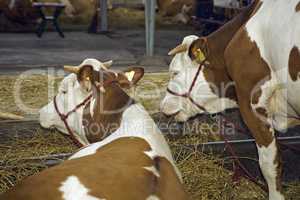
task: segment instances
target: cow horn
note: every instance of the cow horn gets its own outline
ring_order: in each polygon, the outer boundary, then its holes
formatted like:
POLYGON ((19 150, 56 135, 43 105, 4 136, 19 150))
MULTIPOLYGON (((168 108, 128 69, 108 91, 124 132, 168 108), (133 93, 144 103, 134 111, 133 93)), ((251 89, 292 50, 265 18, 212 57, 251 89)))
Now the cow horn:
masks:
POLYGON ((174 54, 180 53, 186 51, 187 51, 188 48, 186 44, 181 44, 179 45, 173 49, 168 53, 169 56, 176 55, 174 54))
POLYGON ((78 73, 80 68, 77 66, 73 66, 65 65, 64 68, 64 70, 68 72, 77 74, 78 73))
POLYGON ((112 66, 113 62, 112 60, 108 61, 103 63, 103 64, 106 69, 110 68, 112 66))
POLYGON ((17 115, 10 113, 0 112, 0 118, 3 119, 16 120, 20 120, 24 119, 24 117, 19 115, 17 115))

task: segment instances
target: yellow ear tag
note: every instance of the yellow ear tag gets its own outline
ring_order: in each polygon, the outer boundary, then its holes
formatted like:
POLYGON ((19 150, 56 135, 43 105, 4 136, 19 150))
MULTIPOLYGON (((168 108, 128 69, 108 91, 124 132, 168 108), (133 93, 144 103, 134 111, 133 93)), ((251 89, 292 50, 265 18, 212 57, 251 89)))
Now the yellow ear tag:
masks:
POLYGON ((196 61, 199 63, 203 62, 206 58, 204 54, 201 50, 202 49, 197 49, 195 53, 196 55, 196 61))
POLYGON ((135 73, 134 71, 129 71, 131 72, 126 72, 125 75, 130 82, 133 80, 135 73))

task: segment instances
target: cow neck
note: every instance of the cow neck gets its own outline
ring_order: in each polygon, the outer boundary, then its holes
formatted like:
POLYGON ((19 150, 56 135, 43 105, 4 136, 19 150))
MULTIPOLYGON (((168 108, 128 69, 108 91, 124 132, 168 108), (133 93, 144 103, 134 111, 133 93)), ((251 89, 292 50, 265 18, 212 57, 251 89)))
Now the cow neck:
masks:
MULTIPOLYGON (((213 83, 220 89, 225 86, 228 86, 228 83, 232 82, 232 79, 229 74, 226 65, 224 54, 227 47, 230 42, 237 32, 241 29, 251 16, 254 11, 256 7, 257 2, 256 2, 246 8, 236 17, 227 23, 218 30, 208 36, 207 35, 207 40, 206 44, 208 49, 206 53, 207 53, 206 58, 210 63, 213 68, 214 73, 209 72, 212 70, 207 68, 203 70, 203 74, 207 81, 213 83)), ((226 97, 235 101, 236 101, 236 96, 234 86, 231 86, 227 88, 225 96, 226 97)), ((213 92, 215 90, 212 88, 213 92)), ((224 94, 218 93, 220 95, 224 94)))
POLYGON ((93 96, 91 102, 85 108, 83 119, 83 124, 88 141, 92 143, 100 141, 106 137, 119 128, 123 112, 132 104, 134 103, 134 100, 130 97, 116 84, 113 84, 106 88, 104 95, 98 91, 96 96, 93 96), (90 110, 93 110, 93 114, 91 114, 90 110))
POLYGON ((224 67, 225 63, 224 58, 224 53, 226 48, 234 36, 240 29, 248 20, 255 9, 256 7, 257 1, 246 8, 237 16, 223 26, 219 29, 211 34, 207 37, 209 51, 209 55, 207 56, 215 56, 219 63, 217 64, 222 64, 224 67))

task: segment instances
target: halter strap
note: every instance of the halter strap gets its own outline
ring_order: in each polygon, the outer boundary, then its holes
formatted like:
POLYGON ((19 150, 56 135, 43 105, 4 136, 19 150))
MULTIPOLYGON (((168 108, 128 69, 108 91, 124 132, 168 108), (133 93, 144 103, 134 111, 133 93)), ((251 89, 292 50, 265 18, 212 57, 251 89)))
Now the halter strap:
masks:
POLYGON ((92 95, 91 93, 90 95, 85 98, 81 103, 75 106, 75 108, 65 114, 64 114, 59 111, 56 99, 57 96, 55 96, 53 100, 55 109, 60 118, 63 122, 65 126, 73 141, 77 146, 82 147, 85 145, 79 141, 75 136, 74 132, 71 129, 67 121, 67 119, 72 113, 76 112, 79 108, 83 106, 88 102, 90 102, 92 95))
POLYGON ((181 94, 178 93, 173 91, 169 88, 167 88, 167 92, 168 92, 173 95, 175 96, 184 97, 182 98, 187 98, 196 106, 201 110, 206 111, 206 109, 195 101, 191 96, 191 94, 198 78, 199 77, 202 66, 206 66, 205 65, 206 60, 203 60, 199 66, 197 71, 193 79, 191 86, 189 88, 188 92, 181 94))

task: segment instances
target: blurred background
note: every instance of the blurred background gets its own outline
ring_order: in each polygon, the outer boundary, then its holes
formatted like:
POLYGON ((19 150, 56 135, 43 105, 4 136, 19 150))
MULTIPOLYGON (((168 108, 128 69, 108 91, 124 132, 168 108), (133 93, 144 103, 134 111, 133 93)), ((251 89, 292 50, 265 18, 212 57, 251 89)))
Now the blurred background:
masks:
POLYGON ((97 58, 101 60, 113 59, 116 67, 131 65, 143 65, 147 71, 159 71, 166 70, 171 58, 167 54, 169 50, 179 44, 185 36, 193 34, 200 36, 209 34, 237 15, 243 8, 249 4, 251 0, 157 0, 152 12, 146 12, 152 0, 0 0, 0 70, 5 73, 9 72, 13 73, 33 68, 60 67, 65 64, 77 64, 87 57, 97 58), (41 12, 48 17, 46 19, 57 18, 59 28, 65 39, 60 37, 50 20, 44 28, 39 25, 43 22, 41 12), (56 15, 55 12, 59 5, 63 5, 61 13, 56 15), (43 29, 45 34, 39 34, 43 29), (147 25, 152 28, 146 29, 147 25))

